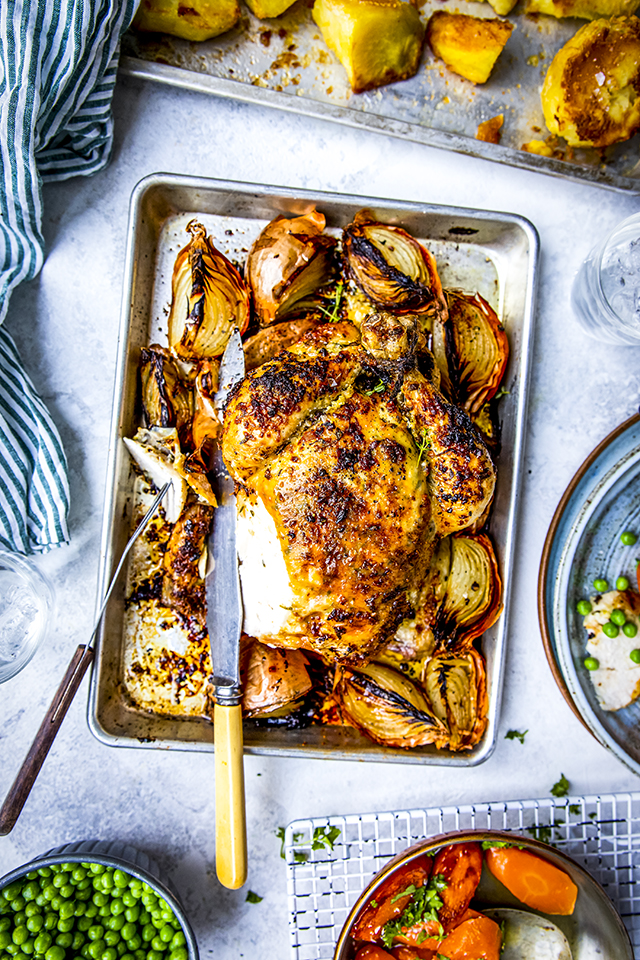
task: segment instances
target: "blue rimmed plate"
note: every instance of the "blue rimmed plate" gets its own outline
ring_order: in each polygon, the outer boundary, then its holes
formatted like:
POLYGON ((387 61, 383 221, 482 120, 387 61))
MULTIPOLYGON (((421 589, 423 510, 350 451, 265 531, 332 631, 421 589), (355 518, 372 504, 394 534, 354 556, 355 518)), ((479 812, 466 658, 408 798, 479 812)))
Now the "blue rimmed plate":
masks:
POLYGON ((612 585, 622 573, 635 585, 637 560, 640 556, 640 415, 634 415, 605 438, 581 466, 569 485, 556 510, 547 535, 542 556, 538 586, 538 604, 540 624, 547 657, 557 683, 571 708, 601 744, 610 750, 636 774, 640 774, 640 699, 619 711, 604 711, 600 707, 588 673, 583 664, 586 654, 586 633, 576 607, 577 601, 594 593, 593 580, 602 577, 612 585), (623 546, 619 535, 626 530, 634 531, 639 538, 635 546, 623 546))

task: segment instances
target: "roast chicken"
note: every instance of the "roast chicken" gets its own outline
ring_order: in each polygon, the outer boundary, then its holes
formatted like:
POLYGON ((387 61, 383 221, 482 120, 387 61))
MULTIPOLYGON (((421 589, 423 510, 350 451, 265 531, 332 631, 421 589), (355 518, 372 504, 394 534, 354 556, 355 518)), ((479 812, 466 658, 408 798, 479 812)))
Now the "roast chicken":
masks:
POLYGON ((327 661, 360 662, 370 660, 412 611, 438 538, 470 526, 483 514, 493 495, 496 474, 490 455, 466 413, 446 400, 439 388, 439 373, 417 317, 379 312, 367 317, 360 331, 345 321, 318 326, 275 358, 252 370, 232 392, 224 416, 221 452, 238 486, 238 541, 246 633, 273 646, 313 650, 327 661))

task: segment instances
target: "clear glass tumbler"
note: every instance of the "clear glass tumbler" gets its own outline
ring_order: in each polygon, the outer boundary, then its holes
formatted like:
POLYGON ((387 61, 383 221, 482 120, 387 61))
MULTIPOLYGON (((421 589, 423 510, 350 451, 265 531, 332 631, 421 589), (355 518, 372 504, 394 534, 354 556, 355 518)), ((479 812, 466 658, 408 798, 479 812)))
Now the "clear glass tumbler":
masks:
POLYGON ((620 344, 640 345, 640 212, 621 222, 612 233, 594 247, 582 265, 574 281, 571 298, 574 313, 586 332, 599 340, 620 344))
POLYGON ((51 618, 54 599, 53 590, 49 581, 31 562, 21 555, 0 550, 0 684, 16 675, 30 661, 44 637, 51 618))

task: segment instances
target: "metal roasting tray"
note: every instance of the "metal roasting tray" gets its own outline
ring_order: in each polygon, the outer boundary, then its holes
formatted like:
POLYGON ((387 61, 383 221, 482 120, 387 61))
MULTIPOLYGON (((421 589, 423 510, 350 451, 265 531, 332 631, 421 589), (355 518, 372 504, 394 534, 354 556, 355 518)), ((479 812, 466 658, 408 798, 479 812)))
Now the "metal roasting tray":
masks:
POLYGON ((293 960, 330 960, 344 922, 362 890, 389 859, 422 839, 455 830, 507 830, 549 842, 571 856, 597 880, 615 905, 629 933, 636 958, 640 958, 640 793, 628 793, 487 803, 299 820, 288 825, 285 832, 290 939, 293 960), (336 827, 340 832, 333 849, 312 850, 314 829, 336 827))
MULTIPOLYGON (((123 55, 120 68, 123 74, 194 91, 305 115, 539 172, 632 192, 640 192, 640 135, 604 151, 568 149, 564 142, 552 159, 522 151, 523 143, 548 136, 540 101, 542 83, 555 52, 587 21, 525 15, 525 0, 520 1, 508 18, 516 26, 486 84, 475 85, 448 70, 425 46, 420 69, 414 78, 360 94, 352 94, 343 67, 324 43, 311 15, 312 3, 299 0, 283 16, 272 20, 258 20, 245 6, 239 26, 220 37, 198 44, 165 35, 130 32, 123 38, 123 55), (475 139, 478 124, 500 113, 505 116, 500 146, 475 139)), ((443 8, 487 18, 496 16, 488 4, 469 0, 461 8, 450 1, 443 8)), ((418 6, 425 21, 435 9, 443 9, 442 0, 421 0, 418 6)))
MULTIPOLYGON (((197 214, 221 250, 233 260, 243 260, 251 242, 268 221, 279 214, 301 214, 315 205, 326 216, 328 230, 338 233, 362 207, 372 208, 377 219, 402 226, 429 246, 436 258, 443 286, 479 292, 495 307, 509 335, 511 354, 504 384, 509 392, 501 401, 502 451, 497 464, 498 480, 490 530, 496 548, 504 586, 504 611, 498 621, 483 637, 482 647, 487 663, 489 722, 483 740, 467 753, 458 754, 427 747, 406 751, 378 746, 351 728, 316 726, 300 729, 266 728, 245 722, 244 743, 246 753, 301 756, 334 759, 362 759, 463 766, 472 766, 487 759, 494 747, 501 696, 524 431, 539 238, 533 226, 520 216, 508 214, 249 184, 157 174, 142 180, 132 195, 111 432, 98 594, 101 598, 130 532, 132 469, 121 437, 133 435, 138 425, 137 368, 141 348, 152 342, 165 342, 173 263, 187 236, 183 227, 197 214)), ((123 581, 110 600, 101 629, 89 693, 88 721, 94 735, 108 745, 212 751, 214 730, 208 718, 164 718, 132 707, 122 685, 124 586, 123 581)))

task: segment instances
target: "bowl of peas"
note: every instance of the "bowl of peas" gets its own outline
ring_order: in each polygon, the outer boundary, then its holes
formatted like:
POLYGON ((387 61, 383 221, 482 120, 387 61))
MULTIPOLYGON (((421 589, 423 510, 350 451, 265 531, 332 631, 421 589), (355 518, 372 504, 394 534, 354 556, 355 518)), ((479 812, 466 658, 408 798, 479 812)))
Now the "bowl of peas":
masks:
POLYGON ((198 948, 192 929, 175 892, 159 875, 158 865, 145 854, 128 845, 101 841, 82 841, 57 848, 0 878, 0 960, 198 960, 198 948))

